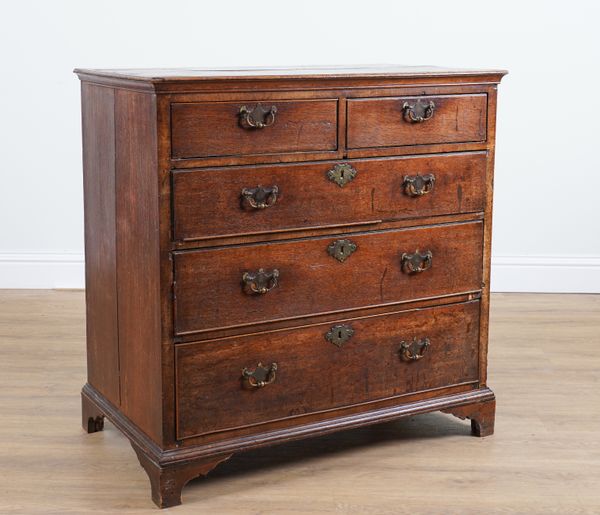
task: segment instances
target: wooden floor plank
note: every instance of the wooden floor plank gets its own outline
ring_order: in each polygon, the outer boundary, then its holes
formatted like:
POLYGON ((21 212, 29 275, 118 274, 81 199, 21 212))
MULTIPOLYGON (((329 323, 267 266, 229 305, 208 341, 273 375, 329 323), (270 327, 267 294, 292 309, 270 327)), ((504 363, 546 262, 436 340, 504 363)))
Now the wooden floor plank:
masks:
MULTIPOLYGON (((489 383, 498 397, 496 435, 483 439, 469 437, 469 423, 439 412, 235 456, 204 479, 193 481, 183 490, 184 505, 166 511, 181 514, 403 514, 600 514, 600 295, 497 294, 492 297, 489 383)), ((149 483, 126 439, 108 422, 103 432, 87 435, 81 429, 79 391, 85 379, 84 293, 76 291, 0 291, 0 404, 3 414, 0 426, 0 514, 158 513, 150 499, 149 483)))

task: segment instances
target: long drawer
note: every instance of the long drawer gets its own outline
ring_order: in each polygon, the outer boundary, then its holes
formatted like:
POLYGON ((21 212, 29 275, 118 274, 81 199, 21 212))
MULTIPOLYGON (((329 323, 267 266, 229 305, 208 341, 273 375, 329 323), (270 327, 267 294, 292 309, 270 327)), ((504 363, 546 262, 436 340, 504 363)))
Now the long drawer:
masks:
POLYGON ((177 431, 180 438, 254 425, 397 396, 409 393, 478 381, 478 365, 479 301, 348 320, 333 324, 324 324, 226 340, 181 345, 176 347, 177 392, 177 431))
POLYGON ((331 151, 337 149, 337 121, 338 99, 333 99, 317 100, 282 100, 175 103, 171 104, 172 157, 179 159, 199 157, 246 155, 258 155, 276 153, 292 153, 314 151, 331 151))
POLYGON ((426 216, 481 211, 484 207, 486 160, 486 152, 318 163, 205 169, 173 172, 173 223, 175 240, 191 240, 226 235, 247 234, 371 222, 426 216))
POLYGON ((242 245, 174 252, 175 332, 180 335, 227 327, 244 326, 265 322, 388 304, 455 293, 481 290, 483 224, 479 221, 408 229, 380 231, 261 244, 242 245))
POLYGON ((348 100, 347 129, 347 148, 391 147, 398 146, 449 143, 484 142, 487 136, 487 94, 463 94, 451 95, 354 99, 348 100))

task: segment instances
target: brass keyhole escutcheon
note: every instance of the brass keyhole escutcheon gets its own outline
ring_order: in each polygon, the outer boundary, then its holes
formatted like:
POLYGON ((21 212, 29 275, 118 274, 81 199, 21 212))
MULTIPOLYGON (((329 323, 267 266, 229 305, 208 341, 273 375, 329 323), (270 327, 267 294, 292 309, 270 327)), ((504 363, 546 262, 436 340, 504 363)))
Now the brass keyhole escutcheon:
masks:
POLYGON ((357 245, 350 240, 346 239, 341 239, 333 242, 327 247, 327 250, 330 255, 339 261, 343 262, 352 254, 357 250, 357 245))
POLYGON ((353 336, 354 332, 351 326, 344 324, 334 326, 325 334, 325 339, 338 347, 340 347, 353 336))
POLYGON ((327 178, 336 184, 340 187, 344 187, 344 186, 355 178, 358 172, 347 163, 338 163, 332 169, 327 172, 327 178))

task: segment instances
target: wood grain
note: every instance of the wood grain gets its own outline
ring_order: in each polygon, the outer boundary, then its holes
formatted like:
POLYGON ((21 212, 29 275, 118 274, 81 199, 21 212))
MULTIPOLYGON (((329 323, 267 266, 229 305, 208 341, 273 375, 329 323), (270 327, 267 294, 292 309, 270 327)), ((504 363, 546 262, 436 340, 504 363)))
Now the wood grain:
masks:
POLYGON ((161 337, 160 314, 160 263, 158 225, 159 216, 157 163, 156 158, 156 110, 154 97, 141 93, 121 90, 116 92, 116 190, 116 226, 118 257, 118 306, 122 408, 124 413, 157 442, 162 442, 162 410, 158 408, 162 400, 160 348, 161 337))
POLYGON ((235 91, 270 90, 274 88, 294 89, 307 88, 318 90, 341 88, 397 87, 403 85, 491 84, 498 83, 507 72, 503 70, 485 70, 416 66, 381 65, 374 66, 279 68, 225 69, 141 69, 104 70, 74 69, 81 80, 117 87, 161 93, 211 91, 235 91))
POLYGON ((337 149, 337 99, 326 100, 290 101, 286 100, 257 102, 251 101, 196 103, 173 103, 171 107, 172 131, 172 156, 179 159, 183 158, 303 152, 316 151, 333 151, 337 149), (240 123, 239 111, 243 105, 252 110, 260 102, 264 108, 277 107, 273 125, 260 129, 244 128, 240 123))
POLYGON ((468 382, 476 382, 478 378, 478 344, 479 302, 439 307, 344 322, 355 334, 339 347, 324 338, 334 324, 323 324, 304 329, 293 329, 256 337, 237 338, 232 341, 179 345, 176 351, 178 438, 216 431, 265 423, 278 419, 300 417, 307 414, 409 393, 468 382), (260 389, 249 389, 242 380, 240 371, 245 368, 254 369, 260 363, 267 367, 277 363, 275 382, 260 389), (428 338, 431 343, 420 361, 407 362, 400 359, 401 342, 410 340, 428 338), (233 410, 228 406, 239 406, 244 408, 233 410))
POLYGON ((171 250, 172 232, 172 222, 171 215, 172 207, 170 157, 171 153, 170 116, 170 99, 165 96, 156 95, 157 130, 157 151, 158 199, 159 209, 158 232, 160 248, 160 299, 161 303, 160 314, 161 340, 160 347, 162 376, 162 448, 172 448, 176 443, 172 437, 175 433, 175 421, 174 406, 175 392, 173 334, 173 270, 171 250))
MULTIPOLYGON (((600 403, 598 397, 597 372, 600 367, 600 295, 576 295, 493 294, 491 304, 490 363, 489 378, 498 398, 495 436, 484 439, 469 438, 470 422, 437 412, 236 455, 210 473, 206 479, 191 481, 184 490, 184 504, 172 512, 184 515, 202 513, 252 515, 258 512, 284 514, 394 514, 401 510, 419 515, 447 514, 452 515, 594 514, 600 512, 600 448, 600 403), (399 488, 399 483, 410 484, 410 488, 399 488)), ((89 435, 81 429, 79 389, 85 380, 85 305, 83 292, 55 291, 1 291, 0 296, 0 394, 4 417, 0 429, 0 473, 5 489, 0 500, 0 512, 8 514, 149 514, 158 512, 151 501, 148 480, 126 438, 107 421, 104 431, 89 435)))
POLYGON ((191 240, 217 236, 267 232, 333 225, 356 224, 360 222, 400 219, 482 211, 484 206, 486 159, 486 152, 370 160, 344 161, 290 165, 217 168, 173 172, 173 216, 174 238, 178 240, 191 240), (277 186, 279 192, 273 205, 264 209, 255 209, 241 202, 241 191, 245 188, 255 188, 260 185, 266 187, 277 186), (435 180, 433 191, 419 197, 409 197, 404 190, 404 176, 412 176, 434 174, 435 180), (342 162, 350 165, 356 172, 354 179, 341 187, 327 178, 327 173, 342 162))
POLYGON ((82 83, 82 125, 85 217, 85 235, 87 315, 88 381, 116 405, 120 406, 119 353, 117 299, 117 244, 115 231, 116 221, 115 137, 114 116, 114 90, 82 83))
POLYGON ((481 257, 482 226, 481 221, 461 224, 351 235, 350 239, 358 248, 343 264, 327 253, 328 246, 339 238, 314 238, 266 245, 238 246, 175 253, 175 334, 191 333, 220 327, 246 325, 275 320, 398 302, 403 300, 479 290, 481 286, 481 257), (277 269, 280 274, 278 285, 265 295, 248 295, 242 290, 241 281, 244 272, 277 269), (432 268, 421 273, 407 276, 401 269, 402 253, 413 253, 416 249, 433 252, 432 268))
POLYGON ((492 87, 488 93, 488 137, 489 145, 486 178, 485 206, 483 252, 483 283, 481 305, 480 346, 480 378, 483 386, 487 381, 487 363, 489 328, 489 312, 492 242, 493 203, 494 168, 495 158, 496 132, 497 87, 492 87))
POLYGON ((385 147, 431 144, 476 142, 486 140, 487 98, 483 93, 476 95, 454 95, 361 99, 349 99, 348 104, 347 122, 348 148, 385 147), (423 103, 434 102, 435 110, 431 119, 418 123, 406 121, 402 106, 406 103, 413 105, 418 101, 423 103))
POLYGON ((454 415, 463 420, 467 419, 471 420, 472 433, 479 437, 491 436, 494 432, 496 405, 495 399, 489 400, 483 402, 454 407, 443 411, 454 415))
POLYGON ((282 67, 256 67, 224 68, 155 68, 145 69, 141 68, 119 69, 74 69, 75 73, 93 75, 100 77, 119 77, 130 80, 149 81, 155 81, 203 79, 208 80, 215 78, 221 78, 228 81, 238 78, 252 78, 256 79, 296 77, 301 79, 312 78, 336 78, 371 77, 406 76, 410 77, 433 76, 449 77, 447 76, 465 77, 490 74, 503 75, 507 73, 505 70, 471 69, 431 66, 408 66, 388 64, 390 65, 365 65, 282 67))
MULTIPOLYGON (((424 96, 430 97, 486 95, 495 90, 496 84, 443 84, 433 85, 405 84, 402 88, 397 84, 386 88, 383 83, 360 89, 351 83, 341 84, 335 88, 325 87, 322 82, 315 81, 306 85, 307 89, 303 90, 295 89, 291 92, 282 84, 276 83, 267 91, 251 87, 240 92, 227 90, 232 83, 218 82, 220 88, 215 90, 215 85, 210 86, 211 90, 205 92, 192 90, 181 93, 156 95, 174 104, 224 102, 238 105, 261 102, 274 104, 289 99, 291 94, 297 100, 326 100, 338 97, 338 151, 306 152, 246 155, 239 153, 235 155, 199 158, 171 159, 171 167, 185 169, 191 168, 239 165, 262 163, 302 162, 334 159, 391 156, 484 150, 488 145, 488 141, 481 141, 462 143, 440 143, 354 149, 348 148, 346 134, 347 99, 373 99, 424 96)), ((392 123, 396 126, 397 118, 394 114, 394 119, 392 123)))

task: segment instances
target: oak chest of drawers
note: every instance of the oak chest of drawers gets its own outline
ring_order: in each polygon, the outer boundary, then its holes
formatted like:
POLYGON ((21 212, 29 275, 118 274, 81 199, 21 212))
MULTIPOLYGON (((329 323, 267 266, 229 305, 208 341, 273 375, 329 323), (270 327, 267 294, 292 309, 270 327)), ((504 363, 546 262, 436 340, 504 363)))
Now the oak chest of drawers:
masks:
POLYGON ((82 86, 86 253, 88 381, 82 391, 84 428, 90 432, 101 430, 105 416, 128 437, 151 481, 153 500, 161 507, 179 504, 183 486, 238 451, 440 409, 471 420, 473 432, 483 437, 493 432, 495 400, 486 380, 492 190, 497 85, 505 72, 425 68, 387 67, 283 70, 77 70, 82 86))

